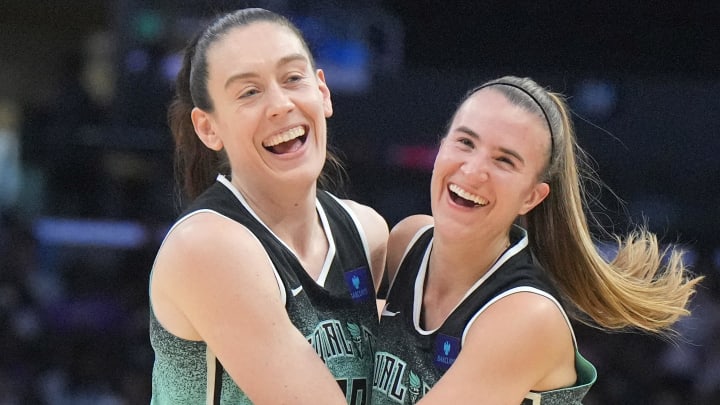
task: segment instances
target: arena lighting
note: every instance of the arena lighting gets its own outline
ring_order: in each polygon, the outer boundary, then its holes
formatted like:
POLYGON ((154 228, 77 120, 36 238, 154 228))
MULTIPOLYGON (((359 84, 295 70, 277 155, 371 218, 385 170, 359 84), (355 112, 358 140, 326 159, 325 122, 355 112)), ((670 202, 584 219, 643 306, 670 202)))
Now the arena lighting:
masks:
POLYGON ((74 219, 68 218, 42 217, 34 221, 33 228, 34 234, 40 244, 47 245, 59 245, 81 247, 103 247, 119 249, 134 249, 140 247, 155 237, 154 233, 145 226, 137 222, 120 220, 74 219))
POLYGON ((386 163, 391 166, 401 167, 399 168, 427 171, 432 171, 438 150, 437 145, 426 145, 412 144, 410 145, 392 145, 387 149, 386 158, 386 163))
POLYGON ((587 118, 595 120, 604 120, 609 118, 615 113, 618 101, 618 94, 617 85, 611 81, 600 79, 584 79, 577 84, 574 96, 570 100, 573 109, 587 118))

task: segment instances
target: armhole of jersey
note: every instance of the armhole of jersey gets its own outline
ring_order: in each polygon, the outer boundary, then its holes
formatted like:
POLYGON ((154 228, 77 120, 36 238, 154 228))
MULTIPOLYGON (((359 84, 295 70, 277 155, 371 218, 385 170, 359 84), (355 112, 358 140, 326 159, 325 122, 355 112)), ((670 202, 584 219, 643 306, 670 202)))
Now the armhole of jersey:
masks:
MULTIPOLYGON (((351 218, 360 237, 365 254, 368 265, 371 267, 370 270, 373 275, 374 273, 372 267, 372 259, 368 239, 363 226, 361 222, 354 211, 343 201, 329 192, 323 191, 328 195, 334 199, 346 212, 351 218)), ((319 199, 318 204, 319 206, 319 199)))
POLYGON ((464 344, 467 333, 474 322, 486 309, 499 300, 512 294, 522 292, 528 292, 540 295, 552 301, 557 306, 564 318, 571 333, 574 347, 576 351, 578 350, 576 338, 572 325, 565 311, 558 301, 551 294, 533 287, 526 286, 522 287, 517 287, 506 291, 495 297, 481 308, 469 321, 465 327, 464 331, 463 331, 461 343, 464 344))
MULTIPOLYGON (((214 210, 208 209, 201 209, 187 214, 181 218, 169 229, 162 242, 160 248, 162 247, 172 231, 183 222, 192 216, 201 213, 211 213, 228 219, 232 221, 238 222, 214 210)), ((273 270, 274 275, 276 279, 282 302, 285 305, 287 301, 287 295, 281 278, 274 264, 267 253, 267 252, 264 248, 263 251, 269 264, 273 270)), ((149 277, 148 290, 150 307, 152 310, 152 306, 150 290, 155 262, 154 260, 149 277)), ((261 242, 253 232, 249 232, 252 237, 257 240, 260 245, 262 246, 261 242)))
POLYGON ((393 279, 389 280, 388 290, 386 295, 389 295, 395 280, 397 277, 400 269, 408 254, 411 249, 415 244, 420 237, 429 229, 433 227, 433 224, 428 224, 418 229, 406 246, 403 254, 400 261, 398 262, 398 266, 395 272, 393 279))
MULTIPOLYGON (((316 199, 316 209, 325 235, 328 242, 328 250, 320 274, 316 280, 317 284, 324 287, 327 276, 329 274, 331 266, 336 254, 336 248, 333 234, 327 216, 325 209, 323 208, 318 199, 316 199)), ((361 237, 363 236, 361 232, 361 237)), ((367 249, 366 254, 367 256, 367 249)))
POLYGON ((206 344, 206 372, 207 376, 206 395, 206 405, 219 405, 222 391, 222 381, 223 367, 210 348, 206 344))

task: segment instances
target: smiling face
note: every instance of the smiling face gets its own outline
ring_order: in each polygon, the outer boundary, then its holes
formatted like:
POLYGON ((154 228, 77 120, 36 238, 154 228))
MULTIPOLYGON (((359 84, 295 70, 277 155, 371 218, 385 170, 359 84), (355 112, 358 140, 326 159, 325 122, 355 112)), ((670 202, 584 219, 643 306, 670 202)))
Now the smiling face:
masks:
POLYGON ((257 22, 246 26, 232 29, 209 48, 207 54, 208 76, 208 91, 213 104, 213 111, 205 111, 197 108, 193 110, 192 117, 196 132, 206 146, 216 151, 224 150, 230 160, 233 182, 241 189, 260 187, 282 187, 290 185, 307 188, 315 184, 324 164, 326 155, 326 118, 332 115, 330 96, 322 71, 315 71, 311 64, 307 51, 297 36, 290 29, 271 22, 257 22))
POLYGON ((459 108, 439 149, 436 159, 431 182, 431 204, 437 230, 453 235, 474 234, 481 230, 500 235, 506 233, 517 216, 525 214, 542 201, 549 194, 549 186, 539 181, 539 176, 545 165, 550 145, 550 136, 545 124, 541 118, 511 103, 497 90, 489 87, 472 94, 459 108))

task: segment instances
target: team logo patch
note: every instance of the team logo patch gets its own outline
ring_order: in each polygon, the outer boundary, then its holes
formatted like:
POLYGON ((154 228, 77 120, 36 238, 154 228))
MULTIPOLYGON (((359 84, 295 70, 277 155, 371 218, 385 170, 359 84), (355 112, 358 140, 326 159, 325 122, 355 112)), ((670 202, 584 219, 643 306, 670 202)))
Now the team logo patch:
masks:
POLYGON ((446 370, 455 362, 460 350, 460 340, 454 337, 442 334, 439 333, 435 341, 435 347, 433 359, 434 365, 441 370, 446 370))
POLYGON ((352 299, 357 302, 364 301, 371 297, 371 293, 373 290, 373 284, 367 267, 361 267, 344 273, 345 280, 347 285, 352 299))

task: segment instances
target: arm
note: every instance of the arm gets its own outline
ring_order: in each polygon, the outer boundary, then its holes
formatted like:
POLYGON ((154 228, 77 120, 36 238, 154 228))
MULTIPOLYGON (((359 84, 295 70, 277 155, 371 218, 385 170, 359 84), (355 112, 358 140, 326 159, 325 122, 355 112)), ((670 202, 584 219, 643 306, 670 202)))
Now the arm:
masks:
POLYGON ((327 404, 346 404, 344 396, 333 377, 311 346, 290 321, 280 295, 277 280, 262 246, 246 228, 226 218, 210 213, 199 213, 188 219, 172 232, 159 252, 154 269, 152 288, 153 306, 162 314, 175 313, 175 317, 158 318, 168 330, 183 338, 204 340, 216 355, 229 374, 255 404, 316 404, 319 397, 327 404))
POLYGON ((552 301, 540 295, 528 292, 518 292, 502 298, 487 308, 475 321, 468 332, 459 356, 447 372, 419 403, 423 405, 455 403, 481 403, 517 405, 530 390, 542 391, 572 385, 576 379, 574 364, 574 346, 569 328, 560 310, 552 301))

